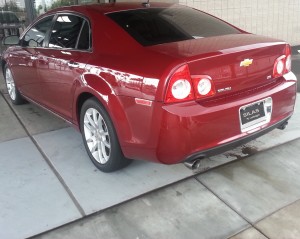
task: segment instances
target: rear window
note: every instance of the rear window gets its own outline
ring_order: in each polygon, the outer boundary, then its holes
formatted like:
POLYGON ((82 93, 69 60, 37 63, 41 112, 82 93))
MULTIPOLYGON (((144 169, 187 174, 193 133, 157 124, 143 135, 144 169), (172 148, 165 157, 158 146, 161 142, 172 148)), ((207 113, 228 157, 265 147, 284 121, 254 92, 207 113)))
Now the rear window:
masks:
POLYGON ((19 19, 17 17, 14 13, 6 12, 0 12, 0 23, 4 24, 5 23, 19 23, 19 19))
POLYGON ((118 12, 106 14, 142 45, 147 46, 158 44, 201 38, 215 36, 240 33, 240 31, 222 21, 200 11, 189 8, 145 8, 147 9, 142 9, 118 12))

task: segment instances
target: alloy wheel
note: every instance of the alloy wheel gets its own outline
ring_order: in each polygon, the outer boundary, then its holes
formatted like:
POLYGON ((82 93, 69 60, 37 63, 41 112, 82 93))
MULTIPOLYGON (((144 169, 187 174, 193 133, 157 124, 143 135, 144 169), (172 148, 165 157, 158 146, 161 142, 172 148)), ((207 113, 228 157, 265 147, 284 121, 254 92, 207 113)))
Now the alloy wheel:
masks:
POLYGON ((85 113, 84 118, 84 137, 86 141, 88 148, 90 152, 93 156, 95 160, 101 164, 107 163, 110 157, 111 151, 111 142, 110 137, 106 123, 101 115, 97 109, 93 108, 88 108, 85 113))
POLYGON ((12 100, 16 100, 16 92, 15 83, 11 72, 10 69, 7 68, 6 71, 6 84, 9 95, 12 100))

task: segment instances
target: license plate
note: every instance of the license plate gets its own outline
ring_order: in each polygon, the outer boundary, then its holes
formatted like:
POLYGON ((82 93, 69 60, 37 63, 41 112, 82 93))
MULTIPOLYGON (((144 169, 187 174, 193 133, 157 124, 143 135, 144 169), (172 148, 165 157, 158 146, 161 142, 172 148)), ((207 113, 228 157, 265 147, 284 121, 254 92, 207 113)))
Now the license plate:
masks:
POLYGON ((239 110, 240 120, 241 131, 244 132, 252 130, 265 124, 269 122, 270 122, 272 110, 272 100, 269 96, 269 98, 241 107, 239 110))

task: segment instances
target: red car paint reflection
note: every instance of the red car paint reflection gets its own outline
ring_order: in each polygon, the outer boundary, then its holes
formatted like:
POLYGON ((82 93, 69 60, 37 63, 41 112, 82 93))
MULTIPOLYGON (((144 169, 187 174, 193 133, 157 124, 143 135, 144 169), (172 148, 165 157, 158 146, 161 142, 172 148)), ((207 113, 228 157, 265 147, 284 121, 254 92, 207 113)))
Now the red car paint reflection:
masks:
MULTIPOLYGON (((147 7, 141 4, 120 4, 93 5, 65 7, 51 11, 40 17, 23 33, 17 45, 11 47, 5 52, 2 65, 10 97, 15 104, 23 103, 25 99, 36 103, 68 121, 82 132, 83 141, 89 156, 96 167, 105 172, 110 172, 128 165, 131 159, 139 159, 168 164, 187 162, 191 164, 202 158, 217 154, 255 138, 275 128, 284 128, 293 113, 296 96, 296 78, 291 71, 291 55, 290 46, 282 41, 247 33, 208 14, 184 6, 154 3, 147 7)), ((15 39, 7 38, 4 43, 10 44, 15 39)))

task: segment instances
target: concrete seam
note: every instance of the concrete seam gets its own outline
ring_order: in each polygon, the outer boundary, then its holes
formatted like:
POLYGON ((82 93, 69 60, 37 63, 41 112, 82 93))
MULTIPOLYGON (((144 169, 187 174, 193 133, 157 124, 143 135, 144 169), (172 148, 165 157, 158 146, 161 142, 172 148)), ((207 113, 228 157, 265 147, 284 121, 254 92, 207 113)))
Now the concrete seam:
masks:
POLYGON ((21 125, 27 135, 32 142, 35 146, 54 174, 57 178, 58 180, 66 191, 69 196, 77 209, 84 218, 86 215, 83 209, 75 197, 70 189, 67 185, 62 177, 58 171, 47 156, 43 151, 36 140, 34 138, 29 132, 26 127, 23 123, 20 118, 16 113, 13 108, 9 103, 1 91, 0 92, 0 93, 4 100, 12 111, 12 112, 15 116, 21 125))
POLYGON ((288 207, 298 202, 300 202, 300 199, 297 199, 293 201, 285 205, 284 205, 278 209, 268 214, 264 217, 254 222, 256 223, 256 224, 262 221, 268 217, 269 217, 277 213, 283 209, 288 207))
MULTIPOLYGON (((284 146, 285 144, 289 144, 294 142, 300 140, 300 137, 296 137, 298 138, 290 139, 290 140, 280 144, 274 145, 269 148, 267 148, 260 150, 253 154, 248 154, 224 163, 219 165, 208 168, 203 171, 197 171, 197 169, 196 169, 193 171, 194 175, 194 177, 198 176, 204 173, 206 173, 219 168, 233 164, 240 161, 245 160, 253 156, 253 155, 257 155, 268 151, 274 149, 278 147, 284 146)), ((243 146, 247 144, 244 144, 240 146, 243 146)), ((200 161, 200 167, 201 165, 201 159, 200 161)), ((223 155, 223 152, 222 154, 219 155, 223 155)))
POLYGON ((229 208, 233 211, 244 220, 255 229, 268 239, 270 239, 270 237, 269 237, 258 228, 256 227, 254 223, 253 223, 244 216, 239 212, 235 209, 228 203, 224 200, 212 190, 206 185, 202 182, 196 177, 193 178, 197 181, 203 186, 216 197, 222 202, 229 208))

